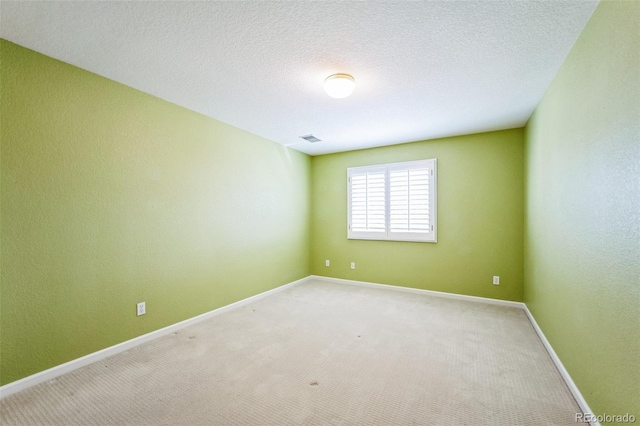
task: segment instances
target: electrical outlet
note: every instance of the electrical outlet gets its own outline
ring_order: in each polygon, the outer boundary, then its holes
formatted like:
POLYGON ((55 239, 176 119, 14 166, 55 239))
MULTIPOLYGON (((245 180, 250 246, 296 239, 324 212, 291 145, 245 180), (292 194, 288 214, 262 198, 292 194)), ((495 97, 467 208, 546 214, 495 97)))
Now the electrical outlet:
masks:
POLYGON ((146 302, 141 302, 137 304, 137 316, 145 315, 146 313, 146 302))
POLYGON ((351 262, 351 269, 355 269, 355 262, 351 262))
POLYGON ((500 277, 498 276, 493 276, 493 284, 495 285, 499 285, 500 283, 500 277))
POLYGON ((326 260, 325 262, 325 266, 328 267, 330 266, 330 260, 326 260))

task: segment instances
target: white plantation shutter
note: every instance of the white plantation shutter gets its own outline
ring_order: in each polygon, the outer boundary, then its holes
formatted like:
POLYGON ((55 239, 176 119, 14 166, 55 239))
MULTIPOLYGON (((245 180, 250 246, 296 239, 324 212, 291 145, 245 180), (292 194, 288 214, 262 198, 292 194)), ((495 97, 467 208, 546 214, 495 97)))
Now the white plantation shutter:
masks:
POLYGON ((358 167, 348 169, 348 239, 367 239, 436 242, 436 159, 373 166, 358 167))
POLYGON ((426 233, 431 230, 429 197, 430 189, 430 175, 431 171, 423 162, 409 164, 389 166, 390 186, 389 190, 390 220, 389 232, 394 233, 426 233))
POLYGON ((386 174, 384 169, 377 170, 373 169, 360 173, 356 173, 351 176, 351 229, 355 232, 386 232, 386 217, 385 194, 386 174))

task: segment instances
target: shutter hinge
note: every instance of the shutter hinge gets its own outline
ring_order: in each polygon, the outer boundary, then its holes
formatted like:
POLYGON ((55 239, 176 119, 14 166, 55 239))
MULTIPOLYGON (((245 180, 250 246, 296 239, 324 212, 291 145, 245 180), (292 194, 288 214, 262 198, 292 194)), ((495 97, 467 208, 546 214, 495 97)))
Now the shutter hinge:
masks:
POLYGON ((351 230, 351 224, 348 224, 348 229, 351 230))
POLYGON ((435 230, 434 229, 433 224, 431 227, 431 231, 435 230))
POLYGON ((432 168, 430 171, 431 176, 433 176, 434 172, 434 171, 432 168))

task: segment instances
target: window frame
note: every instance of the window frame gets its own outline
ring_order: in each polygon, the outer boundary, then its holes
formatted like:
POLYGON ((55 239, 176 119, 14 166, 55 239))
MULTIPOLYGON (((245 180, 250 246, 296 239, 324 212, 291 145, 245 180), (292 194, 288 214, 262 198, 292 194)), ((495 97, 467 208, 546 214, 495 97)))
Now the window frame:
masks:
POLYGON ((347 239, 356 240, 367 240, 413 242, 422 242, 437 243, 437 158, 428 159, 354 167, 347 168, 347 239), (390 227, 390 172, 396 170, 409 170, 412 169, 429 169, 429 209, 431 230, 427 232, 391 232, 390 227), (366 172, 379 174, 382 170, 385 174, 385 232, 365 231, 352 231, 352 185, 351 181, 352 175, 366 172))

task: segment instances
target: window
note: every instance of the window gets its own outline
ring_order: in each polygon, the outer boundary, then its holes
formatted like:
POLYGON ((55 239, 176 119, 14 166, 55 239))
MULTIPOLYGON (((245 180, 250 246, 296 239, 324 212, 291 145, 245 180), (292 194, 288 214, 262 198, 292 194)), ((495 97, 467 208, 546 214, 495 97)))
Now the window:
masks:
POLYGON ((405 241, 436 242, 436 159, 423 160, 352 168, 347 169, 348 177, 348 239, 359 239, 405 241))

